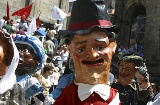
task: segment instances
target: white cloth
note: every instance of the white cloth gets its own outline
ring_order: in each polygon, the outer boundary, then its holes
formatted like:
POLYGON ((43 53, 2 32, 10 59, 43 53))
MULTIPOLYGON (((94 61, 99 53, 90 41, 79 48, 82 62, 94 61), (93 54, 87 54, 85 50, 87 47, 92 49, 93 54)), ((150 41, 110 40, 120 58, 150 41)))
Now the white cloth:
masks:
MULTIPOLYGON (((109 85, 101 84, 93 85, 80 83, 76 83, 74 84, 78 85, 78 95, 81 101, 84 101, 86 99, 94 92, 100 95, 101 98, 106 101, 109 97, 110 95, 110 86, 109 85)), ((119 98, 119 94, 117 91, 116 97, 111 101, 109 105, 119 105, 120 101, 119 98)))
POLYGON ((153 103, 151 105, 160 105, 160 92, 159 95, 158 94, 156 95, 158 97, 154 98, 154 100, 153 103), (158 96, 157 95, 158 95, 158 96))
POLYGON ((143 89, 139 87, 139 91, 146 90, 147 90, 148 87, 144 89, 143 89))
POLYGON ((58 85, 59 77, 60 77, 60 73, 59 72, 55 72, 52 74, 52 78, 54 78, 54 82, 53 80, 54 84, 54 85, 58 85))
POLYGON ((62 21, 64 20, 67 15, 68 14, 64 13, 61 9, 56 6, 53 6, 52 13, 52 19, 56 19, 62 21))
POLYGON ((93 92, 95 92, 101 96, 101 99, 102 97, 105 101, 109 98, 110 90, 109 85, 98 84, 96 85, 92 85, 80 83, 76 83, 74 84, 78 85, 78 95, 81 101, 83 101, 89 97, 93 92))
POLYGON ((62 62, 67 61, 69 54, 69 52, 67 50, 65 53, 63 50, 61 54, 62 62))
POLYGON ((30 24, 29 25, 28 29, 27 30, 27 35, 33 35, 31 34, 37 30, 36 21, 35 17, 34 16, 30 24))
POLYGON ((1 80, 0 83, 0 94, 2 94, 8 90, 11 89, 14 84, 15 84, 16 80, 15 70, 16 70, 19 60, 19 53, 17 47, 16 47, 14 42, 13 41, 11 37, 11 39, 14 51, 14 53, 10 66, 9 65, 6 71, 6 74, 4 76, 1 80))
POLYGON ((150 105, 160 105, 160 91, 154 98, 152 104, 150 105))
POLYGON ((45 98, 44 105, 50 105, 54 103, 55 101, 52 97, 46 96, 45 98))
POLYGON ((0 21, 0 29, 5 25, 5 21, 6 20, 2 19, 0 21))
POLYGON ((13 25, 15 26, 17 31, 19 30, 19 27, 22 27, 23 30, 28 29, 28 24, 24 22, 24 23, 21 22, 13 25))

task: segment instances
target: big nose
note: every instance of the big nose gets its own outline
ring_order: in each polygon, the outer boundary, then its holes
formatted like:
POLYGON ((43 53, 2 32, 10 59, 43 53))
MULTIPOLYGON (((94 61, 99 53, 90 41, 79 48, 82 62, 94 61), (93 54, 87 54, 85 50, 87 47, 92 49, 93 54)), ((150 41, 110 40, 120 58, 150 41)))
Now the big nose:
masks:
POLYGON ((87 50, 86 58, 92 60, 94 60, 98 58, 99 56, 98 52, 96 51, 92 48, 91 48, 87 50))

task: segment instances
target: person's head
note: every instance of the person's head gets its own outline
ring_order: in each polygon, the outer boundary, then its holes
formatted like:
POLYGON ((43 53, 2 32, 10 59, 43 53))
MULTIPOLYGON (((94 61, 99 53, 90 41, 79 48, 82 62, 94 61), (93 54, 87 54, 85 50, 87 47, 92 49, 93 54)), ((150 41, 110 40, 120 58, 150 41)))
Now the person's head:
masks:
POLYGON ((131 83, 133 78, 134 78, 136 71, 137 73, 138 68, 143 62, 143 58, 139 56, 133 55, 126 55, 126 56, 124 55, 118 63, 119 65, 119 76, 118 81, 124 86, 125 86, 131 83))
POLYGON ((24 16, 21 16, 21 21, 22 23, 26 21, 27 17, 26 19, 26 15, 22 15, 24 16))
POLYGON ((54 71, 52 66, 48 65, 45 65, 43 69, 43 73, 48 75, 48 76, 53 74, 54 71))
POLYGON ((48 35, 46 35, 46 41, 49 40, 51 40, 51 37, 48 35))
POLYGON ((10 22, 11 21, 7 20, 6 24, 10 24, 10 22))
POLYGON ((141 66, 140 66, 138 70, 135 74, 135 76, 137 80, 139 87, 144 88, 148 87, 149 84, 150 86, 149 79, 149 75, 147 71, 148 71, 146 65, 144 64, 141 66))
POLYGON ((3 16, 3 19, 6 20, 7 16, 3 16))
POLYGON ((59 72, 59 68, 54 66, 54 64, 52 63, 48 63, 44 66, 43 71, 43 73, 49 76, 50 75, 51 75, 55 72, 59 72))
POLYGON ((0 76, 3 76, 0 81, 0 94, 4 93, 4 92, 12 87, 16 81, 15 71, 18 64, 19 54, 14 42, 13 41, 11 37, 12 36, 7 33, 6 33, 2 30, 0 30, 0 69, 1 67, 0 72, 0 76))
POLYGON ((154 95, 154 96, 157 95, 158 91, 159 93, 159 88, 157 84, 155 83, 151 83, 153 89, 154 95))
POLYGON ((44 60, 45 54, 44 49, 42 45, 42 44, 38 38, 33 36, 17 35, 14 39, 14 41, 18 49, 20 57, 18 66, 15 73, 17 74, 15 75, 21 75, 30 74, 34 73, 43 67, 44 60))
POLYGON ((19 30, 22 30, 22 27, 20 25, 19 30))
POLYGON ((10 24, 13 25, 13 20, 10 20, 10 24))
POLYGON ((68 30, 64 31, 60 31, 60 35, 62 35, 65 39, 65 44, 67 44, 70 52, 70 55, 73 60, 75 69, 76 81, 76 82, 80 83, 93 84, 108 84, 108 79, 110 68, 112 56, 114 54, 116 47, 116 29, 108 19, 108 15, 106 14, 104 0, 98 1, 100 0, 93 0, 95 1, 89 0, 79 0, 74 2, 73 6, 72 13, 69 25, 68 30))
POLYGON ((53 36, 56 38, 60 37, 59 36, 57 33, 53 36))

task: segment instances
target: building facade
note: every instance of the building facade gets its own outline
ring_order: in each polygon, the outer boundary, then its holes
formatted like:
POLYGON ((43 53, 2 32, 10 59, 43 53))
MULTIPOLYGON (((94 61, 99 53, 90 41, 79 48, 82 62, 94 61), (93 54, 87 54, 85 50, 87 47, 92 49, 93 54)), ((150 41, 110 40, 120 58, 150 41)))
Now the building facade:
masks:
MULTIPOLYGON (((8 2, 10 10, 10 19, 17 20, 15 19, 20 19, 20 17, 18 16, 11 16, 12 13, 26 6, 28 6, 28 5, 33 3, 31 12, 29 17, 28 18, 30 21, 34 16, 37 17, 39 16, 41 22, 45 24, 53 25, 53 24, 58 22, 59 23, 63 24, 63 28, 65 29, 66 27, 66 23, 67 19, 63 20, 65 21, 60 21, 54 20, 51 18, 52 10, 54 5, 60 8, 66 13, 68 13, 68 4, 69 6, 68 0, 8 0, 8 2)), ((1 18, 6 15, 6 9, 7 1, 5 0, 0 0, 0 16, 1 18)))
POLYGON ((143 47, 144 58, 146 59, 146 63, 149 72, 152 77, 155 78, 160 76, 160 1, 158 0, 116 0, 115 8, 114 19, 113 23, 119 26, 120 30, 120 32, 117 42, 118 40, 118 43, 124 46, 128 46, 132 45, 136 43, 141 44, 143 47))

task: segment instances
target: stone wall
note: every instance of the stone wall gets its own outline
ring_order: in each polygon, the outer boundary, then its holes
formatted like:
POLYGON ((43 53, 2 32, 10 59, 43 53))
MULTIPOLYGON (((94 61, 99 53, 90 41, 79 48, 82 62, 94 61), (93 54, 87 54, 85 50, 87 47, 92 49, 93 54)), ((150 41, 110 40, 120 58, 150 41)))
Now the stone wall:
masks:
POLYGON ((146 63, 148 68, 151 75, 156 76, 160 76, 160 0, 121 0, 116 0, 116 5, 114 17, 114 23, 120 27, 120 34, 118 38, 118 42, 125 46, 128 46, 130 42, 129 41, 133 21, 132 20, 136 14, 135 10, 141 6, 145 8, 146 12, 141 14, 146 14, 146 25, 145 29, 144 46, 144 58, 148 59, 146 63))
MULTIPOLYGON (((58 7, 59 7, 59 5, 60 1, 61 1, 61 9, 66 13, 68 13, 68 0, 35 0, 30 0, 30 3, 29 4, 33 3, 32 9, 30 14, 29 19, 31 20, 34 16, 37 17, 40 15, 40 17, 39 17, 41 21, 48 23, 53 24, 56 22, 57 22, 57 20, 53 20, 51 17, 52 11, 52 9, 54 5, 58 7)), ((21 8, 25 7, 25 0, 9 0, 10 14, 10 15, 17 10, 21 9, 21 8)), ((6 7, 7 1, 5 0, 0 0, 0 18, 1 18, 6 15, 6 7)), ((15 20, 21 18, 18 16, 10 16, 11 19, 15 20)), ((64 27, 63 28, 65 29, 66 20, 68 19, 66 19, 62 22, 61 21, 58 23, 63 23, 65 25, 63 25, 64 27)))

